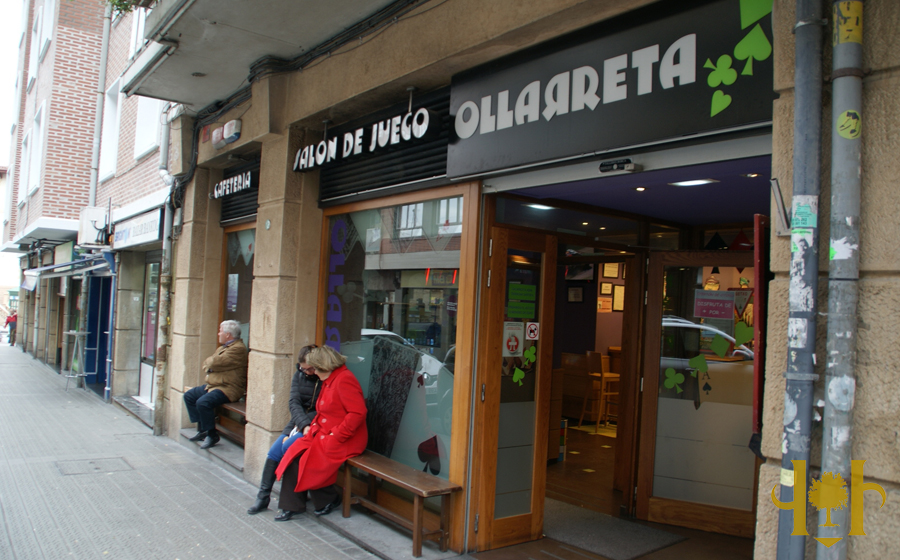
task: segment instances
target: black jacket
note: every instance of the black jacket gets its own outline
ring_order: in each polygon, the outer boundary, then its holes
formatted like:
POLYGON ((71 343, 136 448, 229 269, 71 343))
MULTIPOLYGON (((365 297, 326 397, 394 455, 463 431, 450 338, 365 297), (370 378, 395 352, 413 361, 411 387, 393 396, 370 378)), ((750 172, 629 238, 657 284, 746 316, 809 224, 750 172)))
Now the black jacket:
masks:
POLYGON ((315 404, 322 387, 321 381, 316 375, 308 376, 298 369, 295 370, 292 380, 289 403, 289 407, 291 415, 291 420, 283 430, 282 435, 287 437, 296 425, 300 431, 311 424, 316 414, 315 404))

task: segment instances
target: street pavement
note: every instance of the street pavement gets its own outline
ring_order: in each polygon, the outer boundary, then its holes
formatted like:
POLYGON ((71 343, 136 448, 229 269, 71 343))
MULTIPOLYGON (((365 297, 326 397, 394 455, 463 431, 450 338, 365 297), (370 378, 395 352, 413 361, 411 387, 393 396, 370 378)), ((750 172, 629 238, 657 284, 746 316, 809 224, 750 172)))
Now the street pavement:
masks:
POLYGON ((361 560, 375 557, 314 519, 309 513, 285 523, 275 523, 271 512, 249 517, 245 510, 252 502, 257 488, 166 437, 154 437, 147 426, 118 407, 104 403, 96 394, 75 387, 74 379, 66 393, 66 379, 16 347, 1 344, 0 349, 0 560, 108 559, 112 560, 185 559, 290 559, 361 560))

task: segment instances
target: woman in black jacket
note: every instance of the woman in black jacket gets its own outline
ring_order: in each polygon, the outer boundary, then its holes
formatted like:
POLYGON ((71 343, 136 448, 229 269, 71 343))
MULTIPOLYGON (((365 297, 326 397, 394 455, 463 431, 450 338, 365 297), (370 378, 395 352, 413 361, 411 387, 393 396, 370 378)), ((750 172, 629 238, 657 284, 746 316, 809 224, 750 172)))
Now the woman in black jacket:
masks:
POLYGON ((315 404, 322 386, 321 380, 315 373, 314 369, 306 364, 305 360, 308 354, 317 345, 310 345, 302 348, 298 355, 298 362, 292 379, 289 403, 291 419, 268 452, 256 501, 247 511, 251 516, 267 509, 270 500, 270 496, 276 477, 275 471, 284 453, 298 437, 302 437, 308 433, 312 422, 316 414, 315 404))

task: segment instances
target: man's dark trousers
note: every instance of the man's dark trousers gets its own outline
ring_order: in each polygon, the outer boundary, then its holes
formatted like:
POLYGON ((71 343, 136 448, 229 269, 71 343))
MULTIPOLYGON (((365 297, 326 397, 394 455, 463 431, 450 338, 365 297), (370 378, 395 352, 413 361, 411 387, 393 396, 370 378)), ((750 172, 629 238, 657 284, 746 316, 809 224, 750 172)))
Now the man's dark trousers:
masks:
POLYGON ((229 398, 218 388, 206 393, 206 384, 195 387, 187 391, 183 397, 191 422, 198 423, 198 432, 204 432, 215 431, 215 408, 219 406, 230 402, 229 398))

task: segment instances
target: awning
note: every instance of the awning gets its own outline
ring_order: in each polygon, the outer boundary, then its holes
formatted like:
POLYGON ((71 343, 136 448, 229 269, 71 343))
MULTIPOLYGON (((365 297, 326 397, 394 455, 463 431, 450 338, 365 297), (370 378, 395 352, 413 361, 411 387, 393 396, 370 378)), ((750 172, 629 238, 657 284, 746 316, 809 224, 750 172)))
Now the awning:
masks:
POLYGON ((110 273, 110 261, 104 256, 91 256, 91 257, 63 263, 60 263, 24 270, 25 279, 20 288, 30 291, 33 290, 39 278, 53 278, 69 276, 90 272, 94 275, 102 275, 110 273))

